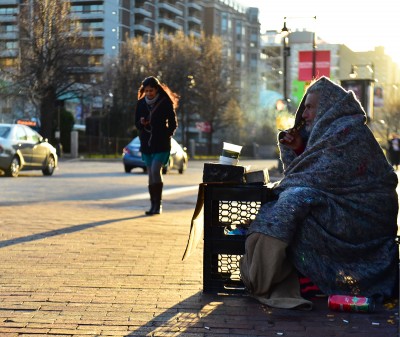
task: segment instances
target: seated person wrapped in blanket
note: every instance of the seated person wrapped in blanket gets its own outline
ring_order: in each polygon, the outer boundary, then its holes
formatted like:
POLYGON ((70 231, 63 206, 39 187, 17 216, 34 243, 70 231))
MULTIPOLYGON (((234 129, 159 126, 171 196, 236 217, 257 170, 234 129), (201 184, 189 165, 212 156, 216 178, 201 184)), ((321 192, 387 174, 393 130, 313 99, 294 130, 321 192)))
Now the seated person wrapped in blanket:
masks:
POLYGON ((284 170, 282 179, 272 187, 277 200, 263 204, 255 220, 251 223, 246 240, 246 251, 240 262, 241 277, 249 293, 263 303, 273 307, 286 308, 311 309, 312 303, 301 296, 298 274, 306 276, 326 295, 341 294, 374 297, 377 301, 398 295, 398 247, 396 243, 398 203, 396 190, 398 179, 367 124, 366 113, 353 92, 346 90, 324 76, 310 84, 295 115, 295 127, 278 135, 280 155, 284 170))

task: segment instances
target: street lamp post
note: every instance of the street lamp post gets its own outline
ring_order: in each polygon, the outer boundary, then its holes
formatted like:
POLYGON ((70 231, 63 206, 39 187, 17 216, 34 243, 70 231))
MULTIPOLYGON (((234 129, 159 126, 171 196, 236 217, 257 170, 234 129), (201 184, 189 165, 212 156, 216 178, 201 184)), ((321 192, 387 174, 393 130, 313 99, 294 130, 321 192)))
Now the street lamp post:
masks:
POLYGON ((286 25, 286 16, 284 19, 284 25, 281 31, 283 39, 282 38, 283 46, 283 97, 286 105, 288 103, 287 82, 287 59, 290 55, 290 48, 288 39, 289 31, 286 25))
MULTIPOLYGON (((304 17, 288 17, 284 16, 284 24, 281 32, 283 39, 283 95, 286 102, 290 100, 288 96, 287 89, 288 74, 287 63, 287 58, 290 54, 289 37, 290 31, 287 27, 287 19, 304 19, 304 17)), ((316 65, 317 63, 317 48, 316 31, 315 26, 312 32, 312 79, 316 79, 317 69, 316 65)), ((317 16, 307 17, 308 19, 313 18, 316 23, 317 16)))
MULTIPOLYGON (((316 34, 315 27, 314 27, 312 35, 313 36, 312 39, 313 39, 312 44, 312 53, 313 57, 312 66, 312 78, 315 79, 316 77, 316 51, 317 47, 316 42, 316 34)), ((316 21, 317 16, 315 16, 312 18, 316 21)))

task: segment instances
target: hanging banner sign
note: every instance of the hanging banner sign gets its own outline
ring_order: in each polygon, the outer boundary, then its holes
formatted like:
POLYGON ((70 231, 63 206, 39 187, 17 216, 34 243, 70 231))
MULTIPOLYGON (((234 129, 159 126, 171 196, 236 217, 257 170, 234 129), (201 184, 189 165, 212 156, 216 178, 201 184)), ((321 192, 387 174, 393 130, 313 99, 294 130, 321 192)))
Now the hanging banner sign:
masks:
MULTIPOLYGON (((313 78, 313 51, 299 51, 299 64, 298 81, 311 81, 313 78)), ((325 76, 330 77, 330 51, 320 51, 315 51, 316 55, 315 62, 315 67, 316 71, 315 74, 315 78, 320 78, 318 77, 325 76)))
POLYGON ((202 132, 207 133, 211 133, 211 124, 208 122, 196 122, 196 128, 202 132))

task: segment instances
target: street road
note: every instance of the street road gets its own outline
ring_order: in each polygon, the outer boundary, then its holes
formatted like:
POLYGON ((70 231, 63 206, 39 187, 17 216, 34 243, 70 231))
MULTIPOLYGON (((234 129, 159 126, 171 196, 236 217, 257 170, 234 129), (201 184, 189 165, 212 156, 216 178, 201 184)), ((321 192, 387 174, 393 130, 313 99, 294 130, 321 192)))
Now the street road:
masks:
MULTIPOLYGON (((0 205, 5 205, 35 203, 53 201, 79 201, 92 203, 96 201, 96 206, 102 207, 141 209, 145 210, 148 206, 147 175, 140 169, 134 169, 129 175, 124 172, 122 161, 118 160, 110 161, 105 160, 95 161, 75 160, 62 159, 53 176, 49 177, 43 176, 41 171, 24 171, 16 178, 11 178, 0 176, 0 205)), ((197 196, 198 184, 202 182, 203 169, 205 161, 189 161, 188 168, 184 174, 179 174, 177 170, 173 170, 164 176, 164 186, 163 196, 164 200, 170 203, 173 208, 179 209, 194 208, 197 196)), ((273 168, 277 166, 277 160, 245 160, 240 162, 240 165, 249 166, 253 169, 273 168)), ((400 222, 400 213, 397 221, 400 222)), ((400 189, 397 189, 400 196, 400 189)))
MULTIPOLYGON (((99 206, 104 205, 116 207, 147 207, 147 202, 149 197, 147 189, 147 175, 140 169, 134 169, 129 175, 124 172, 122 161, 87 161, 62 159, 53 176, 49 177, 43 176, 41 171, 24 171, 16 178, 11 178, 0 176, 0 205, 5 205, 33 203, 52 201, 68 201, 97 202, 99 206)), ((185 204, 193 207, 196 201, 198 185, 202 180, 204 161, 190 161, 187 170, 184 174, 179 174, 177 170, 173 170, 164 176, 164 199, 175 200, 178 204, 180 199, 185 204)), ((252 160, 239 163, 261 169, 276 166, 276 160, 252 160)))

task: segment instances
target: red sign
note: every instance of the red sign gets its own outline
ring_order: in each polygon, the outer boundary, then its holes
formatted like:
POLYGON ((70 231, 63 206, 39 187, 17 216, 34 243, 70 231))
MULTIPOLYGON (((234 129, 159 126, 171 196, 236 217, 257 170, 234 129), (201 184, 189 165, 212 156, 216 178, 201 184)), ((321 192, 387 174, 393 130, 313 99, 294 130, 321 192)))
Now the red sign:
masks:
MULTIPOLYGON (((313 78, 313 51, 299 51, 299 66, 298 81, 311 81, 313 78)), ((320 78, 318 77, 325 76, 330 77, 330 51, 315 51, 316 55, 315 62, 315 67, 316 71, 315 74, 315 78, 320 78)))
POLYGON ((206 133, 210 133, 211 131, 211 124, 208 122, 196 122, 196 128, 202 132, 206 133))

